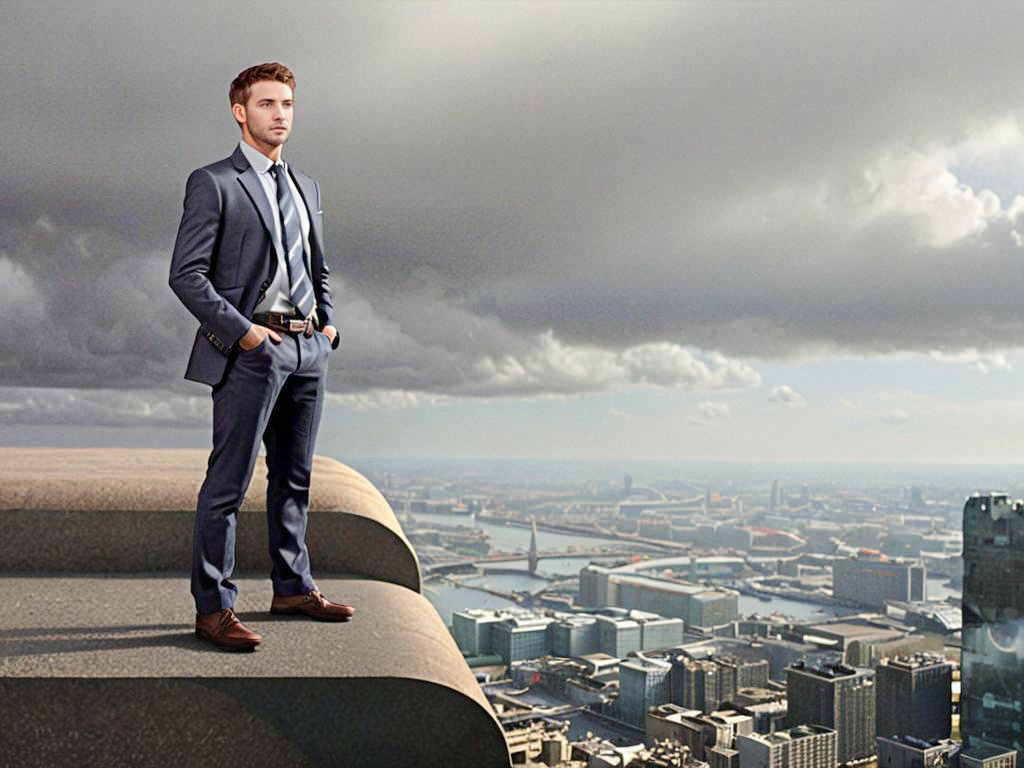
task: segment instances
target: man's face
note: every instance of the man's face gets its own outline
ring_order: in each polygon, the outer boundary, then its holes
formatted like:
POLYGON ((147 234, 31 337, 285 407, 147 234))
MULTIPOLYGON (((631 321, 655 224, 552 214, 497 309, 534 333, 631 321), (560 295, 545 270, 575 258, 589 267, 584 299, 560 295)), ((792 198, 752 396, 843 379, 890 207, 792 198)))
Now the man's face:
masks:
POLYGON ((293 124, 293 94, 290 85, 276 81, 258 81, 251 86, 249 99, 245 109, 245 118, 249 133, 257 140, 271 146, 283 145, 287 140, 293 124))

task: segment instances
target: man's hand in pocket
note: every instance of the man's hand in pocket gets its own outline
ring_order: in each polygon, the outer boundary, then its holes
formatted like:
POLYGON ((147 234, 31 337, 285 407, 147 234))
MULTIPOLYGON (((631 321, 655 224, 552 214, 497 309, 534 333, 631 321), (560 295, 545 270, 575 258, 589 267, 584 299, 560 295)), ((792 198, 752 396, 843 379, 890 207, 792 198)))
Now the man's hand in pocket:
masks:
POLYGON ((244 350, 252 349, 261 344, 268 335, 274 343, 281 343, 282 337, 274 330, 264 326, 256 324, 252 324, 246 334, 241 337, 238 342, 239 347, 244 350))

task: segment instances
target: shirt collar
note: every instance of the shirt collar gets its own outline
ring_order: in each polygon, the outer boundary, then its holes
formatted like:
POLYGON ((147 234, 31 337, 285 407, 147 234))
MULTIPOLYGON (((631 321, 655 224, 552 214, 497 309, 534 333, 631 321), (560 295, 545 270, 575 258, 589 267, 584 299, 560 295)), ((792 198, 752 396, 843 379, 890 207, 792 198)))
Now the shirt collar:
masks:
MULTIPOLYGON (((239 145, 243 153, 255 171, 259 174, 263 174, 269 171, 269 170, 274 163, 271 159, 258 150, 241 139, 239 145)), ((279 160, 278 166, 286 167, 283 160, 279 160)))

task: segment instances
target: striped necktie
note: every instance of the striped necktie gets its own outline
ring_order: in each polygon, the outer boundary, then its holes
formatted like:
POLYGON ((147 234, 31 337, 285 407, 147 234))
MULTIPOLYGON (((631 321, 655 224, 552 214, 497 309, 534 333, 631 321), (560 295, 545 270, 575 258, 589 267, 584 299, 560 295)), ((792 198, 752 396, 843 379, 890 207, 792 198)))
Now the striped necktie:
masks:
POLYGON ((282 224, 281 230, 283 247, 286 255, 290 288, 290 298, 302 318, 307 318, 313 309, 315 302, 312 285, 306 270, 303 254, 303 246, 298 212, 294 201, 283 165, 274 163, 269 170, 276 180, 278 206, 282 224))

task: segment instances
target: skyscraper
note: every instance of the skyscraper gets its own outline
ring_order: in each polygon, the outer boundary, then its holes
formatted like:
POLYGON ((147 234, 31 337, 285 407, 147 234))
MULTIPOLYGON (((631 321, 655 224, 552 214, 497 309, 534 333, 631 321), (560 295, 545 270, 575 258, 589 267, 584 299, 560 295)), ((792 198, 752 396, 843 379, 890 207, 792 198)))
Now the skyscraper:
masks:
POLYGON ((922 740, 949 739, 951 728, 951 708, 952 664, 939 654, 919 653, 912 655, 883 660, 875 669, 876 732, 879 737, 912 736, 922 740))
POLYGON ((670 678, 671 666, 668 662, 658 659, 636 657, 622 662, 619 666, 619 696, 617 702, 619 718, 640 728, 645 728, 645 717, 648 707, 667 703, 670 699, 670 678))
POLYGON ((966 500, 963 514, 964 566, 961 692, 961 733, 968 751, 975 749, 1008 748, 1017 750, 1019 763, 1024 742, 1024 606, 1024 502, 1011 500, 1004 494, 974 495, 966 500))
POLYGON ((835 663, 812 666, 798 661, 786 669, 788 710, 787 723, 790 727, 809 724, 828 726, 838 732, 837 758, 840 765, 872 757, 876 748, 875 727, 874 673, 870 670, 857 668, 835 663))

